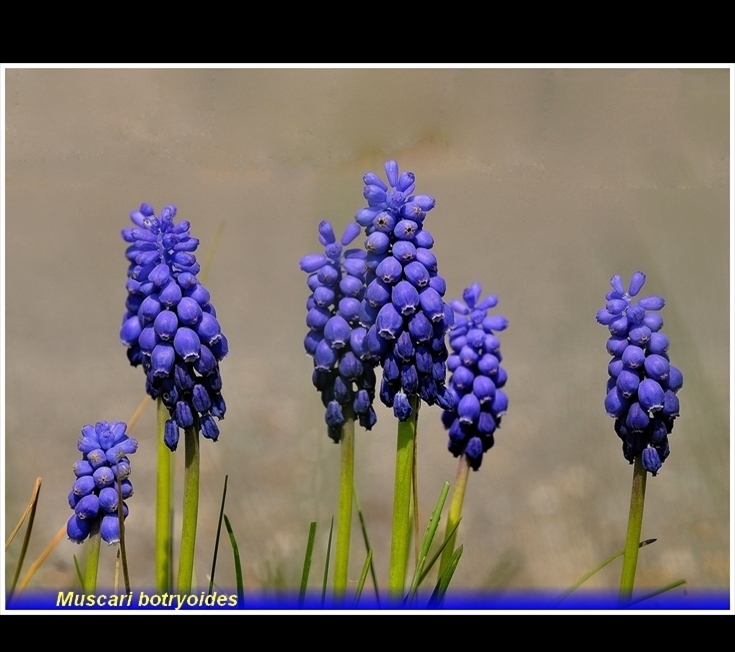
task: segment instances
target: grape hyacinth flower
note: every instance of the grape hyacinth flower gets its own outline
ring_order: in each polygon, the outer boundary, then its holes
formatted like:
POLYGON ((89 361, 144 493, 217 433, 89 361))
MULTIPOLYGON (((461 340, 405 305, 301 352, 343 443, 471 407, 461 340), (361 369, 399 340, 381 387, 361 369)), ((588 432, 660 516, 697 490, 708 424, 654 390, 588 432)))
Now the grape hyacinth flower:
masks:
MULTIPOLYGON (((119 543, 120 537, 118 509, 120 494, 124 501, 134 493, 130 478, 130 462, 128 457, 137 451, 138 441, 126 435, 126 424, 122 422, 99 422, 94 425, 83 426, 77 446, 83 457, 74 464, 74 472, 77 478, 68 497, 69 505, 74 512, 67 522, 67 534, 69 539, 80 544, 89 536, 93 528, 98 528, 102 539, 109 544, 119 543)), ((127 504, 123 501, 123 514, 126 519, 128 513, 127 504)))
POLYGON ((370 431, 376 421, 376 415, 372 405, 375 394, 376 379, 374 369, 376 362, 366 346, 367 330, 358 323, 358 316, 365 289, 366 264, 364 251, 360 249, 342 249, 353 241, 360 232, 359 226, 353 223, 347 226, 338 243, 332 225, 327 221, 321 221, 318 228, 320 243, 326 248, 324 253, 306 255, 300 260, 300 268, 309 275, 307 283, 312 292, 307 301, 307 315, 306 322, 310 329, 304 340, 305 350, 313 357, 314 367, 312 382, 321 394, 329 436, 336 444, 341 440, 343 424, 350 413, 354 413, 363 427, 370 431))
POLYGON ((455 314, 455 325, 450 334, 449 341, 452 352, 446 362, 450 372, 449 391, 452 396, 453 406, 442 413, 442 421, 449 434, 448 450, 460 460, 446 524, 445 544, 440 563, 440 576, 449 567, 454 551, 470 467, 475 472, 481 465, 484 453, 494 445, 494 432, 500 425, 502 415, 507 411, 508 400, 501 388, 506 384, 507 374, 501 364, 500 341, 494 332, 505 330, 508 322, 504 316, 486 314, 499 303, 496 295, 489 295, 481 300, 482 290, 480 283, 476 282, 463 291, 463 300, 451 300, 450 305, 455 314))
POLYGON ((597 321, 609 328, 611 335, 607 343, 607 349, 612 358, 608 366, 609 378, 607 385, 607 395, 604 402, 607 414, 615 419, 615 430, 622 441, 623 456, 632 464, 639 457, 645 470, 656 476, 669 454, 668 436, 672 430, 675 418, 679 415, 679 401, 677 394, 683 383, 682 373, 669 362, 669 339, 661 330, 664 321, 658 313, 664 306, 664 299, 659 296, 649 296, 632 303, 645 283, 645 275, 638 270, 632 277, 626 293, 621 277, 616 275, 611 278, 612 291, 606 294, 607 304, 597 314, 597 321))
POLYGON ((358 316, 360 324, 367 329, 366 341, 368 350, 380 361, 383 371, 380 393, 381 402, 392 409, 398 422, 392 530, 388 588, 391 599, 397 602, 403 594, 410 537, 410 501, 415 464, 415 452, 418 410, 422 399, 429 405, 436 404, 446 410, 453 407, 452 396, 445 385, 447 352, 445 335, 453 323, 454 313, 443 301, 447 283, 438 273, 437 259, 431 250, 435 241, 423 225, 427 213, 434 208, 435 199, 428 195, 414 195, 415 177, 412 172, 400 173, 396 161, 390 160, 384 165, 388 184, 373 172, 365 174, 363 195, 369 204, 357 212, 354 219, 366 232, 366 288, 358 316))
POLYGON ((128 296, 120 334, 121 340, 128 348, 128 358, 133 366, 142 365, 146 375, 146 391, 154 399, 161 399, 170 416, 165 425, 165 443, 172 452, 177 448, 180 428, 196 428, 208 439, 216 440, 220 434, 216 420, 224 419, 226 406, 221 394, 222 382, 218 364, 228 352, 227 340, 222 332, 208 290, 196 279, 200 268, 194 253, 200 241, 189 234, 189 221, 174 222, 175 206, 165 206, 157 218, 152 207, 145 203, 129 214, 134 226, 121 231, 123 239, 130 244, 125 253, 129 263, 127 286, 128 296))
POLYGON ((399 173, 397 162, 390 160, 385 165, 388 185, 372 172, 364 176, 364 196, 369 205, 356 213, 356 221, 366 232, 367 267, 366 288, 359 313, 360 324, 367 329, 367 347, 380 361, 383 370, 380 397, 385 405, 393 408, 395 416, 402 422, 408 420, 413 411, 408 398, 419 397, 431 405, 436 403, 445 409, 452 408, 451 397, 445 385, 447 352, 445 336, 453 321, 453 314, 442 298, 446 290, 446 282, 438 273, 437 260, 431 250, 435 240, 423 226, 426 215, 435 205, 435 199, 428 195, 414 195, 415 179, 413 172, 399 173))
POLYGON ((354 463, 354 418, 369 431, 376 422, 376 415, 372 406, 375 395, 376 378, 374 368, 376 361, 366 346, 366 329, 359 324, 358 317, 365 290, 366 263, 364 250, 353 248, 342 251, 360 234, 360 227, 354 223, 348 224, 338 242, 331 224, 323 220, 318 226, 319 240, 325 253, 310 254, 301 259, 300 268, 309 275, 307 283, 311 293, 307 301, 307 325, 310 329, 304 340, 305 350, 313 357, 314 369, 311 380, 321 395, 329 437, 341 445, 340 485, 334 572, 334 599, 342 600, 347 590, 353 493, 354 463))
POLYGON ((455 314, 455 327, 450 333, 450 346, 452 351, 446 363, 450 372, 449 389, 453 397, 454 407, 442 413, 442 420, 449 433, 449 451, 456 457, 464 454, 473 470, 477 471, 482 463, 483 454, 494 445, 494 431, 500 426, 501 417, 507 411, 508 399, 502 389, 507 379, 507 373, 501 365, 500 341, 494 332, 504 330, 507 326, 507 319, 499 315, 487 315, 487 311, 497 305, 498 299, 494 294, 480 300, 482 288, 479 283, 474 283, 463 291, 463 301, 454 300, 449 303, 455 314))

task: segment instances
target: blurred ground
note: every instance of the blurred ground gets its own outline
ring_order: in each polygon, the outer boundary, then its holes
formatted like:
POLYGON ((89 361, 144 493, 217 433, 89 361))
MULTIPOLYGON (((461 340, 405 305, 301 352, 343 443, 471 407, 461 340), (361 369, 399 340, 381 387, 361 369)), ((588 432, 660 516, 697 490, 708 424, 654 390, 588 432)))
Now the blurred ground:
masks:
MULTIPOLYGON (((363 205, 361 176, 391 158, 417 175, 417 191, 437 197, 427 223, 451 298, 476 279, 500 297, 499 310, 511 323, 501 337, 511 406, 481 469, 470 477, 460 538, 466 546, 454 586, 564 587, 623 545, 632 473, 603 407, 607 330, 594 322, 613 273, 647 272, 646 292, 667 298, 663 313, 673 361, 684 373, 680 415, 671 438, 671 456, 658 477, 649 481, 643 536, 659 540, 640 554, 638 584, 658 586, 681 577, 692 587, 726 587, 730 575, 729 298, 729 70, 64 70, 6 69, 5 526, 8 532, 21 514, 36 475, 44 481, 29 559, 33 559, 70 515, 67 501, 80 426, 99 420, 128 420, 144 394, 144 374, 128 365, 118 334, 125 296, 125 246, 118 234, 137 205, 175 203, 206 251, 222 219, 227 223, 207 284, 231 349, 221 368, 228 411, 219 443, 203 442, 198 578, 205 585, 224 474, 230 474, 227 512, 238 536, 247 586, 298 583, 309 521, 318 520, 321 552, 336 503, 339 449, 327 439, 319 397, 310 383, 311 363, 302 350, 307 288, 297 260, 318 248, 316 224, 327 217, 341 229, 363 205)), ((389 410, 378 404, 379 423, 371 434, 358 430, 356 482, 373 543, 379 578, 386 585, 396 424, 389 410)), ((155 410, 152 403, 132 433, 142 444, 132 460, 134 489, 127 526, 133 585, 152 586, 155 410)), ((436 408, 423 408, 419 426, 419 478, 422 531, 444 480, 452 480, 456 470, 436 408)), ((72 586, 74 545, 64 540, 31 584, 40 588, 72 586)), ((232 563, 227 543, 218 570, 218 585, 234 586, 232 563)), ((592 579, 590 586, 614 587, 619 580, 619 563, 592 579)), ((356 581, 364 557, 356 533, 351 576, 356 581)), ((102 583, 110 583, 113 555, 104 549, 102 583)), ((19 542, 7 554, 6 570, 14 568, 19 542)), ((312 580, 321 576, 321 562, 314 562, 312 580)))

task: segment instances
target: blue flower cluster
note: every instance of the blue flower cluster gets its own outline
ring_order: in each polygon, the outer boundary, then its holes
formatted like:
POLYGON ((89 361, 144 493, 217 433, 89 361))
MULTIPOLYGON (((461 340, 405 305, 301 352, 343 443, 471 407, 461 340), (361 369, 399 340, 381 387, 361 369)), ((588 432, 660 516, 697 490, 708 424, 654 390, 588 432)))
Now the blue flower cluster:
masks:
POLYGON ((449 434, 448 450, 456 457, 464 454, 472 470, 478 470, 482 462, 483 454, 494 445, 494 431, 500 426, 502 415, 507 411, 508 400, 506 395, 501 389, 507 382, 507 373, 501 365, 500 339, 493 332, 505 330, 508 322, 505 317, 498 315, 487 315, 487 311, 497 305, 498 299, 494 294, 480 300, 482 289, 480 283, 475 283, 463 291, 463 301, 453 300, 449 305, 455 312, 455 326, 450 335, 450 345, 452 352, 447 361, 447 365, 450 371, 449 390, 453 397, 455 407, 442 413, 442 421, 449 434))
POLYGON ((642 290, 646 276, 639 271, 633 274, 627 293, 620 276, 616 275, 611 278, 612 291, 606 294, 607 305, 597 313, 597 321, 609 328, 611 335, 607 343, 607 350, 613 358, 608 365, 609 376, 605 406, 608 415, 615 418, 615 431, 623 442, 623 454, 631 464, 639 456, 644 468, 655 477, 669 453, 668 435, 672 431, 674 420, 679 414, 679 401, 676 394, 683 384, 682 373, 668 361, 669 339, 661 331, 663 320, 657 311, 664 307, 664 299, 659 296, 648 296, 633 304, 632 299, 642 290))
POLYGON ((379 359, 383 369, 380 397, 384 404, 393 408, 395 416, 404 422, 413 414, 408 397, 417 395, 430 405, 436 403, 446 409, 452 408, 452 398, 445 385, 447 352, 444 336, 453 323, 453 313, 442 299, 447 285, 438 272, 436 256, 430 251, 435 240, 423 227, 425 216, 435 205, 435 199, 428 195, 414 195, 415 175, 410 172, 399 173, 398 164, 392 160, 384 164, 389 186, 373 173, 364 175, 364 196, 369 205, 356 213, 356 222, 366 229, 367 270, 365 295, 359 310, 359 323, 368 330, 366 339, 369 351, 379 359))
POLYGON ((146 392, 155 399, 160 397, 170 414, 165 426, 165 442, 173 452, 177 447, 180 428, 196 427, 209 439, 216 440, 220 433, 214 418, 223 419, 226 407, 221 394, 222 382, 218 364, 228 352, 227 338, 223 335, 208 290, 196 279, 200 268, 193 253, 200 242, 189 234, 189 221, 174 222, 175 206, 165 206, 157 218, 151 205, 143 204, 129 215, 135 227, 122 230, 122 238, 131 244, 125 252, 129 261, 126 308, 120 333, 121 340, 128 348, 128 358, 133 366, 142 365, 146 375, 146 392))
MULTIPOLYGON (((93 526, 97 524, 103 540, 110 544, 120 542, 120 532, 118 512, 119 500, 119 491, 124 501, 133 494, 133 487, 128 478, 130 474, 130 464, 128 456, 136 452, 138 445, 137 441, 128 437, 126 433, 126 424, 122 422, 98 422, 95 426, 87 425, 83 427, 77 445, 78 450, 82 453, 82 459, 74 463, 74 472, 77 478, 68 497, 69 505, 75 511, 67 523, 67 534, 70 540, 80 544, 88 537, 93 526)), ((127 505, 123 502, 123 514, 126 519, 128 514, 127 505)))
POLYGON ((374 369, 376 362, 366 346, 367 330, 358 324, 358 315, 365 290, 366 256, 363 250, 354 248, 343 251, 343 247, 349 245, 361 231, 355 222, 347 226, 338 243, 332 225, 327 221, 322 221, 318 227, 320 243, 325 247, 325 254, 310 254, 301 259, 300 268, 309 274, 307 283, 312 293, 307 301, 307 324, 310 330, 304 341, 305 351, 314 358, 313 384, 320 391, 326 411, 325 417, 329 435, 337 444, 341 439, 341 428, 347 418, 356 415, 361 425, 369 431, 377 420, 372 404, 375 394, 376 379, 374 369))

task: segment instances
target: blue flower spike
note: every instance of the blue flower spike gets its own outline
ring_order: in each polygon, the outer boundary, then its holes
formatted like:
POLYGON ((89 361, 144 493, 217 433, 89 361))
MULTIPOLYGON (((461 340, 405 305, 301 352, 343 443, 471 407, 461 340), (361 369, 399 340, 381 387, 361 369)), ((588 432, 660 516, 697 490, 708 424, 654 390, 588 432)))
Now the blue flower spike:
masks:
MULTIPOLYGON (((126 424, 122 422, 99 422, 94 425, 83 426, 77 446, 83 457, 74 464, 74 472, 77 478, 68 497, 69 507, 75 511, 67 522, 67 535, 71 541, 80 544, 88 537, 95 525, 99 529, 102 540, 111 545, 120 542, 120 531, 118 514, 119 494, 125 500, 133 494, 133 488, 129 479, 130 471, 129 456, 136 452, 139 443, 126 434, 126 424)), ((123 514, 126 519, 128 512, 127 503, 123 502, 123 514)))
POLYGON ((310 254, 300 260, 300 269, 310 275, 306 282, 312 293, 307 300, 307 315, 306 322, 310 329, 304 340, 304 347, 315 363, 311 381, 321 394, 329 436, 336 444, 341 441, 342 427, 351 411, 357 418, 361 426, 370 430, 376 422, 376 415, 372 405, 375 395, 376 379, 374 369, 376 361, 366 344, 366 329, 360 325, 358 316, 365 291, 365 278, 367 270, 364 251, 356 248, 343 249, 353 242, 361 230, 356 223, 349 224, 338 242, 330 221, 322 221, 318 228, 320 242, 325 249, 324 253, 310 254))
POLYGON ((445 385, 447 352, 445 337, 453 322, 453 314, 442 298, 446 290, 446 283, 438 273, 436 257, 431 251, 435 240, 423 227, 427 213, 434 208, 435 199, 428 195, 414 195, 415 177, 411 172, 400 173, 396 161, 388 161, 385 165, 387 184, 374 172, 364 175, 364 196, 369 204, 357 212, 355 218, 366 234, 366 291, 359 310, 359 323, 367 330, 366 341, 369 352, 379 360, 384 372, 379 396, 385 405, 394 409, 394 415, 403 422, 409 419, 413 412, 408 400, 411 396, 450 410, 453 406, 453 397, 445 385))
POLYGON ((330 221, 321 221, 318 227, 319 240, 325 252, 304 256, 300 262, 300 269, 308 274, 307 284, 311 292, 306 304, 307 312, 306 323, 310 330, 304 340, 304 347, 313 360, 312 383, 321 394, 328 436, 341 446, 340 484, 334 567, 334 594, 336 600, 343 600, 347 589, 349 561, 354 469, 354 423, 356 418, 366 430, 371 430, 377 419, 373 406, 376 383, 374 368, 377 362, 366 343, 366 329, 360 325, 359 316, 365 291, 366 255, 364 250, 354 248, 344 249, 353 242, 360 232, 359 224, 349 223, 338 241, 330 221))
POLYGON ((366 331, 365 341, 368 351, 381 363, 383 374, 379 393, 382 403, 392 408, 398 423, 392 531, 388 586, 389 597, 397 602, 403 593, 410 536, 410 512, 411 480, 415 466, 414 452, 418 411, 422 400, 429 405, 437 404, 447 411, 454 406, 453 396, 446 386, 446 363, 448 356, 445 339, 454 317, 452 310, 442 300, 447 285, 438 272, 437 260, 432 251, 434 239, 424 227, 426 216, 436 205, 432 196, 414 194, 416 176, 411 172, 400 172, 395 160, 385 163, 386 184, 375 172, 364 175, 363 195, 369 204, 355 214, 356 223, 365 229, 366 267, 366 289, 358 314, 359 323, 366 331))
POLYGON ((449 433, 448 449, 455 457, 465 455, 471 468, 477 472, 482 462, 483 456, 494 444, 494 432, 500 425, 502 415, 507 411, 508 399, 502 390, 507 380, 507 374, 501 364, 500 342, 495 333, 507 328, 507 320, 499 315, 488 315, 488 310, 497 306, 498 300, 495 295, 489 295, 481 300, 482 288, 479 283, 474 283, 463 291, 463 300, 454 300, 449 303, 455 314, 454 327, 450 334, 450 347, 452 351, 446 363, 450 371, 449 390, 452 396, 453 407, 442 414, 442 420, 449 433))
POLYGON ((607 349, 612 358, 608 366, 607 394, 604 403, 607 414, 615 419, 615 430, 622 442, 623 456, 632 464, 638 458, 645 470, 655 477, 669 454, 668 435, 672 432, 674 421, 679 414, 679 402, 677 394, 683 383, 681 372, 669 362, 669 339, 661 331, 664 322, 658 313, 666 304, 661 296, 648 296, 633 302, 645 283, 646 275, 639 271, 632 276, 627 292, 619 275, 613 276, 611 280, 612 291, 606 294, 606 306, 597 312, 597 322, 607 326, 611 335, 607 343, 607 349))
POLYGON ((165 426, 165 442, 172 452, 177 449, 180 428, 196 427, 207 439, 217 440, 220 431, 216 421, 224 418, 225 404, 221 394, 219 363, 228 352, 227 340, 222 332, 208 290, 196 279, 200 268, 194 253, 200 241, 189 234, 189 221, 174 222, 175 206, 165 206, 157 217, 151 205, 143 204, 130 213, 133 226, 122 231, 122 238, 131 245, 125 250, 129 263, 127 284, 128 296, 120 334, 121 341, 128 349, 128 358, 132 366, 142 366, 146 376, 146 391, 154 399, 160 398, 170 417, 165 426))

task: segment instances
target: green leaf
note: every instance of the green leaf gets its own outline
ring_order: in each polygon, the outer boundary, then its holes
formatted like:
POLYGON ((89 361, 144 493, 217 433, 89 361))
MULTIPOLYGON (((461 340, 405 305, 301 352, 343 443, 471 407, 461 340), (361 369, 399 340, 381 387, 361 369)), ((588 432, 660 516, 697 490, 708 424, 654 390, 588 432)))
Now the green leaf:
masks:
POLYGON ((299 595, 299 605, 302 606, 307 588, 311 565, 316 532, 317 528, 317 522, 311 522, 309 532, 303 567, 299 595))
POLYGON ((240 556, 238 547, 234 533, 229 520, 227 516, 223 514, 224 521, 233 550, 236 579, 236 584, 238 599, 238 603, 241 607, 244 603, 244 590, 240 556))
MULTIPOLYGON (((363 512, 362 512, 356 489, 353 484, 353 486, 355 507, 357 512, 365 545, 366 551, 369 553, 373 550, 370 544, 363 512)), ((379 592, 374 564, 371 555, 370 560, 370 573, 374 588, 375 596, 377 605, 380 606, 380 599, 379 592)))
POLYGON ((429 606, 436 607, 441 606, 454 573, 461 557, 463 550, 463 545, 460 545, 454 552, 445 570, 440 577, 429 601, 429 606))
POLYGON ((428 574, 439 559, 447 545, 452 541, 452 537, 458 529, 462 519, 460 517, 450 531, 446 533, 446 537, 439 548, 429 562, 425 567, 419 579, 419 587, 428 574))
POLYGON ((373 553, 372 549, 368 551, 366 558, 358 583, 355 598, 355 606, 357 606, 359 602, 367 576, 369 570, 372 566, 372 561, 373 553))
POLYGON ((422 543, 406 602, 408 605, 415 597, 423 575, 423 570, 429 553, 441 518, 441 514, 448 494, 450 485, 449 482, 445 482, 443 486, 436 506, 430 518, 422 543))
MULTIPOLYGON (((625 551, 621 550, 607 558, 597 566, 583 576, 556 598, 553 604, 559 604, 589 579, 617 558, 623 556, 625 551)), ((657 539, 653 538, 639 542, 639 550, 657 541, 657 539)))
POLYGON ((686 584, 686 579, 679 579, 657 590, 645 595, 640 598, 636 600, 631 602, 630 605, 637 604, 644 601, 652 598, 664 593, 677 587, 686 584))
POLYGON ((216 567, 219 546, 223 519, 226 495, 227 491, 228 475, 225 476, 223 489, 216 536, 213 553, 212 566, 208 591, 208 594, 211 595, 213 590, 216 567))
POLYGON ((330 559, 331 547, 333 532, 334 521, 334 517, 332 517, 331 521, 326 554, 325 566, 323 580, 323 587, 322 591, 321 604, 323 608, 325 601, 327 588, 330 559))
POLYGON ((76 555, 73 555, 73 559, 76 572, 81 588, 84 589, 84 581, 83 576, 79 562, 76 555))

